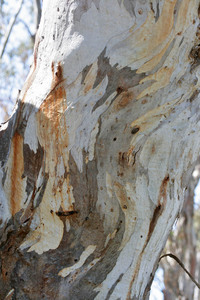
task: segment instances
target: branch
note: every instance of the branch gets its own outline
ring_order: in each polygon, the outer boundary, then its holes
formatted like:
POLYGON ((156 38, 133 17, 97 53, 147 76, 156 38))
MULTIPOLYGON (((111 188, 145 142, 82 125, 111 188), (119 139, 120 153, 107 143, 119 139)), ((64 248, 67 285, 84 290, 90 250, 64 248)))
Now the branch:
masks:
POLYGON ((35 38, 35 34, 32 34, 29 27, 24 20, 20 19, 17 21, 20 22, 24 25, 30 36, 32 40, 32 41, 34 45, 35 38))
POLYGON ((37 29, 38 29, 41 17, 41 1, 39 0, 34 0, 34 6, 35 22, 35 31, 37 31, 37 29))
POLYGON ((17 17, 20 12, 21 8, 22 8, 23 0, 20 0, 19 5, 14 16, 11 18, 9 23, 7 33, 6 33, 2 48, 0 54, 0 58, 1 60, 5 51, 6 46, 8 42, 11 32, 16 21, 17 17))
POLYGON ((185 268, 184 264, 180 261, 178 257, 173 254, 170 253, 162 255, 159 259, 159 263, 161 259, 168 256, 174 259, 183 269, 188 275, 193 282, 194 282, 196 286, 200 289, 200 285, 194 278, 189 271, 185 268))

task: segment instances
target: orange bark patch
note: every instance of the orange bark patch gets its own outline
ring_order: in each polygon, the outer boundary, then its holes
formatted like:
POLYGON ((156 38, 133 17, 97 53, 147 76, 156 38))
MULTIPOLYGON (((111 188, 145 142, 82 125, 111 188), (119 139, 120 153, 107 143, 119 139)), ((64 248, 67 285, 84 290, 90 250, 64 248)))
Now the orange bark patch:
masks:
POLYGON ((154 154, 156 150, 154 143, 151 150, 152 154, 154 154))
POLYGON ((48 120, 52 123, 56 125, 60 120, 61 116, 64 112, 67 107, 66 102, 66 95, 65 90, 63 87, 59 87, 49 94, 40 107, 40 110, 48 120))
POLYGON ((54 70, 54 64, 52 64, 53 79, 51 92, 43 102, 37 114, 39 139, 40 143, 44 149, 45 153, 45 172, 49 173, 49 175, 52 179, 52 192, 56 200, 57 199, 61 199, 60 205, 64 211, 67 209, 73 211, 72 187, 70 185, 70 178, 68 172, 68 137, 67 126, 65 116, 65 112, 67 108, 67 104, 65 88, 63 87, 62 82, 63 80, 62 69, 60 65, 58 65, 56 73, 54 70), (58 169, 60 164, 66 171, 65 175, 59 175, 57 172, 57 167, 58 169), (66 202, 66 198, 68 198, 67 205, 66 202))
POLYGON ((62 68, 59 63, 55 72, 54 69, 54 64, 52 63, 53 80, 52 85, 52 89, 47 98, 43 101, 37 114, 38 126, 38 130, 40 142, 44 149, 48 157, 46 158, 47 163, 50 159, 56 165, 59 156, 62 156, 63 148, 66 148, 68 145, 68 136, 66 128, 65 115, 65 110, 67 109, 67 105, 66 94, 65 89, 62 84, 63 78, 62 72, 62 68))
POLYGON ((122 109, 128 105, 134 98, 134 96, 133 92, 129 91, 123 91, 125 92, 121 92, 118 97, 115 101, 115 109, 118 110, 122 109))
POLYGON ((87 83, 85 86, 84 90, 84 94, 86 94, 91 90, 93 86, 93 82, 89 82, 91 83, 87 83))
POLYGON ((22 182, 22 177, 24 170, 23 148, 23 137, 21 136, 16 132, 15 132, 12 143, 12 165, 11 176, 10 181, 11 179, 10 190, 10 204, 11 214, 14 215, 20 210, 21 206, 21 201, 23 193, 22 182))
POLYGON ((128 207, 128 204, 126 192, 123 187, 119 182, 114 182, 114 187, 116 195, 120 203, 120 205, 123 211, 125 208, 125 211, 128 207))
POLYGON ((160 202, 161 198, 163 198, 163 203, 165 204, 167 200, 167 185, 169 181, 169 175, 168 175, 163 179, 160 189, 158 201, 160 202))
MULTIPOLYGON (((48 154, 50 145, 54 148, 55 152, 54 151, 55 160, 57 160, 58 155, 61 155, 63 147, 67 147, 68 143, 68 136, 66 128, 64 113, 67 108, 66 94, 64 87, 60 86, 51 92, 44 101, 40 107, 38 114, 38 127, 41 140, 40 142, 48 154)), ((52 153, 53 155, 53 150, 52 153)))
POLYGON ((143 99, 141 103, 144 104, 145 104, 149 101, 147 99, 143 99))

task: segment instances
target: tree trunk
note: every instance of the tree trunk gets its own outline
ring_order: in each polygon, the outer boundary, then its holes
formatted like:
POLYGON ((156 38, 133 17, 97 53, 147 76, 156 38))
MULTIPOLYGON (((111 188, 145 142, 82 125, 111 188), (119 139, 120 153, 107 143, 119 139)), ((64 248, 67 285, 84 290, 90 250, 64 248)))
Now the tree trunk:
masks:
POLYGON ((0 290, 3 298, 9 293, 15 299, 146 299, 160 253, 164 246, 170 230, 183 204, 187 175, 197 159, 200 147, 199 78, 199 36, 198 1, 183 0, 143 1, 89 0, 51 1, 45 0, 43 4, 43 13, 36 39, 33 64, 14 113, 8 122, 1 126, 0 160, 1 164, 0 206, 1 222, 0 254, 1 260, 0 290))

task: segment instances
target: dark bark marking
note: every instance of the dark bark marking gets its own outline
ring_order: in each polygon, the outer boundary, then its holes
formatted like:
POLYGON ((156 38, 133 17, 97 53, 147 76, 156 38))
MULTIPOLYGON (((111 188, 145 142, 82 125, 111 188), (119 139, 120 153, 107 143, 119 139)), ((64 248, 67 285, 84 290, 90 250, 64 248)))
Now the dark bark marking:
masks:
POLYGON ((156 13, 153 7, 153 3, 151 1, 150 3, 150 8, 151 10, 154 14, 155 21, 156 23, 159 17, 159 2, 157 3, 156 8, 156 13))
POLYGON ((118 158, 119 164, 123 166, 125 162, 127 155, 127 153, 125 152, 121 153, 123 152, 119 152, 119 160, 118 158))
POLYGON ((118 87, 117 90, 118 95, 122 93, 124 89, 122 88, 124 87, 118 87))
POLYGON ((148 243, 153 232, 156 225, 157 221, 163 210, 163 206, 160 204, 158 205, 157 205, 154 211, 154 213, 150 223, 149 228, 148 236, 146 244, 148 244, 148 243))
POLYGON ((153 4, 154 3, 150 2, 150 6, 151 10, 154 14, 155 16, 155 10, 153 8, 153 4))
POLYGON ((70 216, 75 214, 79 214, 78 213, 77 211, 59 211, 55 212, 57 214, 55 215, 62 216, 70 216))
POLYGON ((196 45, 191 49, 190 56, 190 58, 194 61, 191 63, 195 64, 200 63, 200 45, 196 45))
MULTIPOLYGON (((189 57, 191 60, 191 71, 195 68, 200 64, 200 23, 197 28, 196 36, 197 38, 196 44, 193 46, 190 52, 189 57)), ((200 20, 200 5, 198 8, 198 16, 200 20)))
POLYGON ((140 150, 140 148, 136 151, 131 150, 133 149, 129 149, 128 152, 119 152, 118 157, 118 164, 123 167, 129 167, 134 165, 136 161, 136 156, 140 150))
MULTIPOLYGON (((52 62, 51 67, 53 78, 51 86, 51 90, 49 94, 47 97, 51 95, 52 95, 55 90, 59 85, 60 84, 65 80, 63 77, 63 70, 60 62, 58 62, 56 72, 55 69, 54 62, 52 62)), ((62 86, 61 88, 64 90, 64 89, 62 86)))
POLYGON ((63 73, 62 68, 60 64, 58 64, 57 71, 55 73, 56 76, 58 81, 61 81, 63 78, 63 73))
POLYGON ((163 203, 165 206, 167 194, 167 187, 169 180, 169 175, 165 175, 167 176, 163 179, 160 189, 158 200, 160 203, 161 198, 163 198, 163 203))
POLYGON ((199 94, 199 91, 197 90, 195 90, 192 95, 188 100, 191 104, 195 99, 196 99, 199 94))
POLYGON ((136 126, 132 128, 131 133, 132 134, 136 134, 140 129, 140 127, 136 127, 136 126))
POLYGON ((169 181, 169 175, 167 175, 163 180, 161 186, 160 185, 160 190, 158 198, 158 204, 155 209, 149 227, 149 231, 147 236, 147 240, 145 244, 145 248, 148 243, 150 239, 155 227, 157 223, 158 219, 162 213, 164 209, 166 201, 167 193, 167 185, 169 181), (161 199, 162 198, 163 198, 163 202, 162 204, 160 203, 161 199))

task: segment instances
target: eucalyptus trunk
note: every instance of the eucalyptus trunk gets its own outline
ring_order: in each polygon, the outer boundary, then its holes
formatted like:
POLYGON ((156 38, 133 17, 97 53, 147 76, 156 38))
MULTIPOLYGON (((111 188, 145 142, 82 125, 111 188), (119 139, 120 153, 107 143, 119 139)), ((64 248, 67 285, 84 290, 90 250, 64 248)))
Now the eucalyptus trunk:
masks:
POLYGON ((149 1, 113 0, 45 0, 40 24, 36 38, 33 64, 12 116, 7 122, 1 125, 0 162, 0 206, 1 224, 0 251, 1 263, 0 286, 1 296, 16 299, 147 299, 159 256, 174 222, 182 207, 188 175, 198 156, 200 147, 200 103, 199 34, 198 1, 182 0, 149 1))

